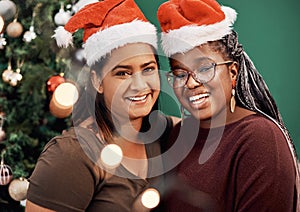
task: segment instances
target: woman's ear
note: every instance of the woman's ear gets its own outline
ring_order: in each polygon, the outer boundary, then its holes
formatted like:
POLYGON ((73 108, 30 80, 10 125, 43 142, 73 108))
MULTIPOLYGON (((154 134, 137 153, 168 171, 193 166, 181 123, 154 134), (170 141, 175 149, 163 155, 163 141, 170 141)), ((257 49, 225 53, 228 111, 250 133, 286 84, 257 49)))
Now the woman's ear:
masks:
POLYGON ((239 67, 238 63, 237 62, 233 62, 229 67, 229 69, 230 75, 232 80, 236 80, 237 78, 239 67))
POLYGON ((92 70, 91 73, 91 75, 90 75, 93 86, 97 92, 101 94, 103 93, 103 89, 101 81, 94 70, 92 70))

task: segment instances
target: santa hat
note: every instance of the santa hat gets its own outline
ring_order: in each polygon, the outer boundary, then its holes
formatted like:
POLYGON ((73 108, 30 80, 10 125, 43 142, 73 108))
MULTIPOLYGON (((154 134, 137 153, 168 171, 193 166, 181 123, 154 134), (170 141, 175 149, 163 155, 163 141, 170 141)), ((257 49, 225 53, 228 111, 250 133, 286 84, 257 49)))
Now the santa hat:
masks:
POLYGON ((170 0, 164 3, 159 7, 157 15, 161 26, 162 33, 161 37, 162 43, 162 47, 166 55, 170 56, 177 53, 183 53, 193 49, 193 48, 209 41, 219 40, 226 35, 231 33, 232 25, 236 19, 236 11, 229 7, 221 6, 214 0, 170 0))
POLYGON ((83 29, 84 33, 83 40, 86 60, 88 65, 91 66, 113 50, 130 43, 136 43, 140 42, 149 44, 156 48, 157 48, 157 42, 156 27, 149 22, 134 1, 135 0, 105 0, 87 5, 80 10, 73 16, 71 18, 64 27, 61 26, 56 29, 53 36, 56 40, 59 47, 67 47, 72 44, 72 34, 79 29, 83 29))

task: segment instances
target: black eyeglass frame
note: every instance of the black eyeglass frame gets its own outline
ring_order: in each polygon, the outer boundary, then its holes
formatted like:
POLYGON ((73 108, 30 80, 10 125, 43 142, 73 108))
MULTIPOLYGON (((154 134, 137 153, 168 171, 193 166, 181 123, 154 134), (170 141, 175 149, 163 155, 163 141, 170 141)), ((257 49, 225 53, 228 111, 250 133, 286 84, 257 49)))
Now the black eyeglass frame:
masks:
POLYGON ((222 61, 224 62, 220 62, 216 63, 214 62, 211 64, 213 69, 213 74, 209 80, 202 80, 197 78, 195 71, 186 70, 182 71, 187 73, 187 76, 185 82, 180 86, 174 87, 174 84, 170 78, 172 78, 174 79, 175 77, 172 70, 168 72, 165 74, 167 78, 168 84, 173 88, 179 88, 185 86, 188 80, 190 75, 194 78, 193 79, 199 83, 200 83, 204 84, 209 82, 214 78, 216 71, 216 67, 220 65, 231 64, 229 63, 234 63, 234 61, 222 61))

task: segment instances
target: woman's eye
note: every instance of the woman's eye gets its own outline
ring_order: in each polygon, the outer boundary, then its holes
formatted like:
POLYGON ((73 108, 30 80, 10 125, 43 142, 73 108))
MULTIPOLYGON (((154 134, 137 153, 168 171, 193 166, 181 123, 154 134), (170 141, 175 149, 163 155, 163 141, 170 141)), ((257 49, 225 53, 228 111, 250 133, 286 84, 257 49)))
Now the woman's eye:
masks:
POLYGON ((204 73, 209 71, 213 69, 213 65, 205 65, 207 66, 202 66, 197 69, 197 72, 204 73))
POLYGON ((144 69, 143 72, 145 74, 150 74, 154 72, 155 70, 156 72, 156 68, 154 67, 148 67, 144 69))
POLYGON ((198 69, 198 72, 206 72, 212 68, 207 67, 209 68, 206 67, 206 68, 201 67, 203 68, 198 69))
POLYGON ((178 71, 173 71, 173 75, 177 78, 179 79, 184 78, 187 76, 187 72, 185 71, 180 71, 176 70, 178 71))
POLYGON ((125 76, 130 75, 130 73, 126 71, 118 71, 118 73, 117 71, 115 75, 118 76, 125 76))

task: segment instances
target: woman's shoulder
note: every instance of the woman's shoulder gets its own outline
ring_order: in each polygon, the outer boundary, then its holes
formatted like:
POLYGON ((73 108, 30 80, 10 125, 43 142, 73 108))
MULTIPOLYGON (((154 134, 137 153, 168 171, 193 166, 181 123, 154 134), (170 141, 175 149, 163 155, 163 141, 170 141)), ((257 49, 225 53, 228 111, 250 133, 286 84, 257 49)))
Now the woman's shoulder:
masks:
MULTIPOLYGON (((74 128, 70 128, 69 130, 65 131, 61 134, 51 139, 46 145, 40 155, 37 163, 39 168, 37 169, 41 172, 45 172, 46 173, 54 171, 55 172, 64 172, 69 169, 74 170, 75 173, 80 170, 81 172, 85 172, 87 170, 93 170, 93 174, 99 179, 101 178, 99 174, 103 172, 97 162, 99 158, 102 148, 95 149, 100 142, 95 139, 85 140, 88 138, 92 138, 94 133, 89 133, 88 129, 81 129, 78 131, 74 128), (88 135, 87 137, 84 137, 84 133, 88 135)), ((68 178, 69 174, 73 174, 73 171, 69 171, 68 178)))
POLYGON ((242 132, 248 131, 249 133, 260 134, 260 133, 267 134, 284 134, 276 121, 259 114, 253 114, 248 116, 247 116, 236 122, 228 126, 230 128, 234 128, 238 129, 242 132))
POLYGON ((76 146, 78 146, 78 144, 76 136, 74 132, 72 129, 64 130, 61 134, 57 135, 48 141, 48 142, 45 146, 42 152, 42 154, 49 151, 51 149, 53 149, 59 147, 62 149, 66 149, 67 150, 72 146, 71 150, 72 149, 76 146))
POLYGON ((75 148, 80 146, 78 140, 78 138, 74 129, 75 128, 72 128, 65 130, 60 134, 54 137, 45 145, 44 150, 43 152, 48 150, 49 148, 58 147, 58 146, 63 149, 67 150, 71 150, 75 148))
POLYGON ((234 140, 235 146, 241 146, 238 148, 245 149, 252 149, 255 154, 260 154, 267 155, 267 152, 274 156, 280 154, 285 154, 288 158, 290 154, 289 145, 289 141, 286 137, 284 132, 279 125, 275 121, 268 118, 262 115, 255 114, 246 117, 228 127, 226 133, 229 140, 234 140))
POLYGON ((54 156, 60 158, 64 158, 67 160, 81 160, 88 161, 87 159, 88 157, 91 161, 96 160, 93 156, 99 154, 103 147, 103 144, 99 140, 95 134, 89 130, 81 127, 73 127, 67 130, 66 130, 61 134, 56 136, 49 141, 44 148, 41 154, 41 157, 52 157, 54 156))

